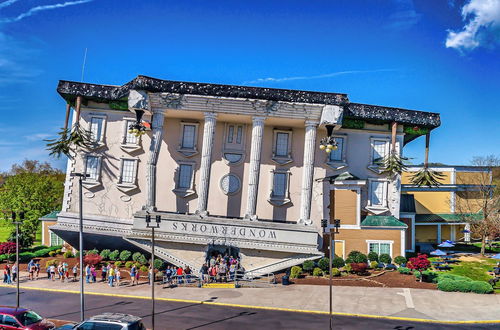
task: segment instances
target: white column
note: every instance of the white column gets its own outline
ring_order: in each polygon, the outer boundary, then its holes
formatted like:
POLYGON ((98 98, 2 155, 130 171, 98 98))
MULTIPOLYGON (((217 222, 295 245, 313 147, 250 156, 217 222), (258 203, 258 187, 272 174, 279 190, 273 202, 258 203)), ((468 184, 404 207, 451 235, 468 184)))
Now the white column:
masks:
POLYGON ((198 195, 198 199, 197 214, 204 215, 208 215, 207 208, 209 187, 211 164, 212 152, 213 148, 217 114, 216 113, 206 112, 204 125, 202 149, 200 171, 200 177, 198 195))
POLYGON ((471 234, 470 236, 470 223, 466 223, 465 226, 464 230, 465 230, 469 231, 469 232, 465 233, 464 234, 464 238, 465 242, 470 242, 470 240, 471 234))
POLYGON ((310 225, 312 222, 310 218, 311 212, 312 185, 313 181, 315 148, 317 128, 318 122, 314 121, 306 121, 305 136, 304 153, 302 177, 301 207, 300 210, 300 222, 306 225, 310 225))
POLYGON ((152 130, 151 141, 147 163, 146 169, 147 187, 147 197, 145 209, 148 211, 156 211, 156 166, 161 145, 162 140, 164 117, 164 109, 152 109, 152 130))
POLYGON ((257 199, 259 178, 261 158, 261 154, 263 134, 264 125, 265 117, 253 117, 252 137, 251 144, 250 164, 249 173, 248 193, 247 208, 245 218, 253 220, 257 220, 256 211, 257 199))

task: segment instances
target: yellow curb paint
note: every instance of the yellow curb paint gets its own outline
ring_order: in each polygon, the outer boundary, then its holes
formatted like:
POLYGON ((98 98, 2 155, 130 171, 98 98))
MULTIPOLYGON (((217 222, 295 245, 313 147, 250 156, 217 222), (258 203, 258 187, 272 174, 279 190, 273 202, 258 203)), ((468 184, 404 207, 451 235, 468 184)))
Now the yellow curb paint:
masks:
MULTIPOLYGON (((500 320, 481 320, 461 321, 439 320, 425 319, 405 317, 386 316, 365 314, 334 312, 331 314, 338 316, 356 317, 393 320, 408 321, 426 323, 457 324, 500 324, 500 320)), ((330 312, 313 310, 305 310, 286 308, 277 307, 259 306, 224 303, 205 301, 184 299, 168 298, 160 298, 155 298, 156 301, 178 302, 230 307, 243 308, 248 308, 266 310, 305 313, 314 314, 329 315, 330 312)), ((150 300, 152 297, 145 296, 92 292, 86 291, 85 294, 90 295, 114 297, 135 299, 150 300)), ((21 289, 40 291, 79 294, 80 292, 75 290, 38 288, 34 287, 20 286, 21 289)), ((16 288, 9 285, 0 284, 0 287, 9 288, 16 288)))

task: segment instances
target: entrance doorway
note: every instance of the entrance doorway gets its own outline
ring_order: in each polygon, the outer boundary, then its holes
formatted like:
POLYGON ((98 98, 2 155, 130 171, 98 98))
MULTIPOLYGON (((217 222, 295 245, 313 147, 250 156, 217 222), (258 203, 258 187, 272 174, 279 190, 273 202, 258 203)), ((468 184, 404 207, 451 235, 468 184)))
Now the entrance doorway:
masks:
POLYGON ((233 247, 235 246, 223 245, 218 245, 210 244, 207 251, 206 258, 207 262, 211 257, 217 258, 220 254, 223 258, 224 257, 226 256, 235 258, 239 260, 240 257, 239 252, 239 248, 233 247))

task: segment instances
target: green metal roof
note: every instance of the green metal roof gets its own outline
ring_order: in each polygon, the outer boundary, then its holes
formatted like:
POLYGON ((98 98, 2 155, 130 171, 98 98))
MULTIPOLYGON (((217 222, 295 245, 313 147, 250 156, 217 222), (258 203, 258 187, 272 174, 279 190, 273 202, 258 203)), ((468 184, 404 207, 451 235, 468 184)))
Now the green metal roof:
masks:
POLYGON ((451 213, 447 214, 415 214, 415 221, 420 223, 431 222, 465 222, 468 220, 482 220, 483 218, 482 213, 451 213))
POLYGON ((370 215, 372 216, 367 216, 361 223, 362 228, 363 227, 390 227, 407 228, 407 225, 399 220, 393 216, 376 216, 370 215))
POLYGON ((52 212, 41 217, 40 220, 57 220, 57 216, 60 211, 61 210, 54 210, 56 211, 52 211, 52 212))
POLYGON ((346 171, 336 175, 335 175, 328 177, 331 183, 332 182, 336 181, 355 180, 360 180, 358 177, 346 171))

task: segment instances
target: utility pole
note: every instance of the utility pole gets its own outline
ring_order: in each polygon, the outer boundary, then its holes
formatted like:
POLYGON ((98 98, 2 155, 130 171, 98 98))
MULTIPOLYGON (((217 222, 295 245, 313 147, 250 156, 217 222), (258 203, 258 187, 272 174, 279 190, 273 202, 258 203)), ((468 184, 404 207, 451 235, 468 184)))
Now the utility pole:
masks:
POLYGON ((16 221, 16 214, 13 210, 11 214, 13 223, 14 224, 16 225, 16 308, 20 308, 20 278, 19 257, 19 225, 23 223, 22 222, 24 219, 24 213, 23 211, 19 212, 19 221, 16 221))
POLYGON ((333 328, 333 283, 332 268, 333 259, 335 256, 335 234, 339 234, 340 220, 338 219, 334 219, 333 224, 328 224, 328 219, 321 219, 321 225, 324 230, 324 235, 329 235, 329 329, 332 330, 333 328))
POLYGON ((151 215, 147 211, 145 218, 146 224, 146 228, 152 228, 152 235, 151 242, 152 240, 151 251, 151 272, 150 276, 151 292, 151 306, 152 312, 151 310, 152 322, 152 330, 156 329, 155 328, 155 292, 154 288, 155 280, 155 274, 154 269, 155 271, 154 263, 155 257, 154 259, 155 247, 155 228, 159 228, 161 220, 161 215, 156 215, 155 220, 156 224, 151 225, 151 215))

